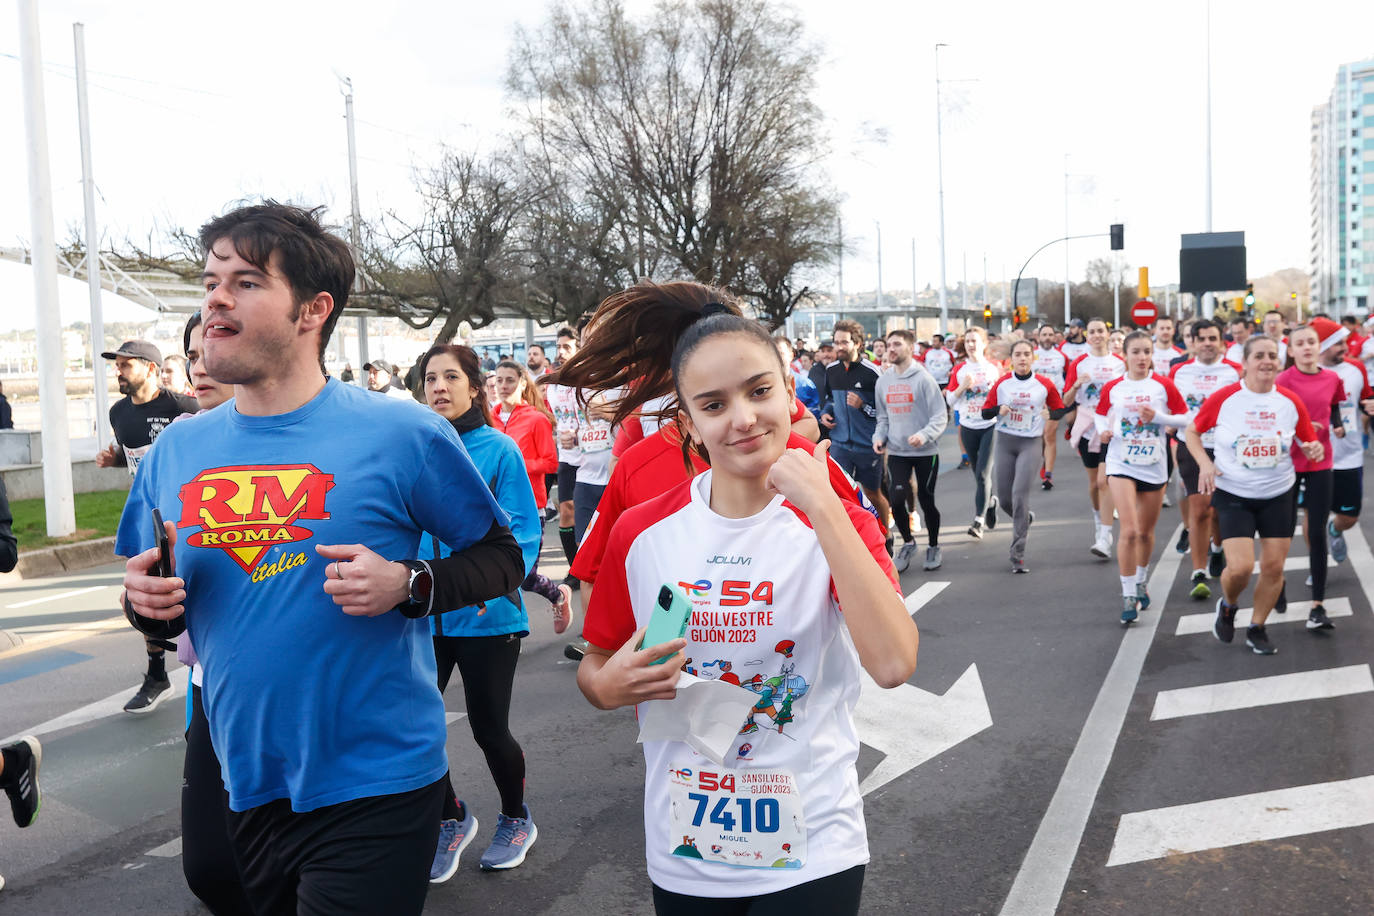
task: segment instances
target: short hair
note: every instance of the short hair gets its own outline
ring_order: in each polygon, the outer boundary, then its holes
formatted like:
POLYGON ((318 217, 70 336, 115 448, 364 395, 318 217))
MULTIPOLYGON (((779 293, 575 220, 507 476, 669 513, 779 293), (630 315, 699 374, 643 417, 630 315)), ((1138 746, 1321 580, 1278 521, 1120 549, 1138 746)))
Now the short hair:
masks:
POLYGON ((854 320, 850 319, 841 319, 835 323, 833 330, 834 334, 843 331, 849 333, 855 343, 862 344, 865 339, 865 333, 861 324, 854 320))
POLYGON ((1266 318, 1270 315, 1276 315, 1283 319, 1282 312, 1277 309, 1271 309, 1264 313, 1263 317, 1266 318))
POLYGON ((282 274, 291 288, 294 307, 291 320, 296 320, 304 303, 322 292, 330 294, 334 304, 321 329, 318 354, 322 358, 333 330, 346 305, 355 275, 355 265, 352 253, 343 239, 328 231, 318 219, 323 207, 308 209, 268 200, 261 204, 240 207, 205 223, 199 230, 199 241, 208 258, 215 243, 227 237, 239 256, 266 273, 274 253, 282 274))
POLYGON ((1153 323, 1155 325, 1162 321, 1167 321, 1172 324, 1176 324, 1175 320, 1172 316, 1165 314, 1159 314, 1153 323))
POLYGON ((556 335, 556 339, 572 339, 575 343, 578 339, 578 333, 571 327, 564 326, 559 329, 556 335))
POLYGON ((1251 321, 1243 316, 1236 316, 1230 319, 1229 324, 1230 326, 1241 325, 1249 325, 1251 321))
POLYGON ((1222 327, 1217 321, 1205 318, 1201 318, 1193 321, 1190 330, 1190 337, 1195 340, 1199 338, 1201 331, 1209 328, 1217 331, 1219 336, 1222 336, 1222 327))
POLYGON ((897 337, 901 339, 911 346, 915 346, 916 338, 913 332, 906 328, 900 328, 889 331, 886 336, 889 337, 897 337))
POLYGON ((790 354, 796 355, 796 351, 792 343, 785 334, 778 334, 773 337, 774 345, 780 348, 785 347, 790 354))
POLYGON ((527 356, 529 351, 535 348, 538 348, 542 354, 546 352, 544 347, 541 343, 533 342, 527 348, 527 356))

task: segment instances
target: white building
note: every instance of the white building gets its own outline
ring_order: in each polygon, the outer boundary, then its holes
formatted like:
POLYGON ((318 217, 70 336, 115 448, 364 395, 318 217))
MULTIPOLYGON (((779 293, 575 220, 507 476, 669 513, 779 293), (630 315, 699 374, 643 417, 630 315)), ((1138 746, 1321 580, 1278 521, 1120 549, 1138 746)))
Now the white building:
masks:
POLYGON ((1329 100, 1313 109, 1311 124, 1311 248, 1310 295, 1313 310, 1339 315, 1368 313, 1370 292, 1374 282, 1374 58, 1340 66, 1329 100))

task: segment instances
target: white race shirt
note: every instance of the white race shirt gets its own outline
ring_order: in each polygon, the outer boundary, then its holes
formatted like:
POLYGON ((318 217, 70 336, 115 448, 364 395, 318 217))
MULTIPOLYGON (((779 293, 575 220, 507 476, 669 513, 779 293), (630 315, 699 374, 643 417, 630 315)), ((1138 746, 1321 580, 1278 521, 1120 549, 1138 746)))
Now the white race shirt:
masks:
POLYGON ((1072 360, 1058 347, 1045 348, 1037 345, 1033 360, 1032 371, 1049 379, 1062 394, 1065 387, 1065 378, 1068 365, 1072 360))
POLYGON ((1089 344, 1086 341, 1075 343, 1066 340, 1059 345, 1059 349, 1063 352, 1069 362, 1071 363, 1078 358, 1091 352, 1089 344))
POLYGON ((1331 437, 1334 470, 1348 470, 1362 468, 1364 459, 1364 452, 1360 416, 1360 400, 1374 397, 1364 364, 1352 359, 1347 359, 1329 368, 1340 376, 1343 386, 1344 399, 1340 405, 1341 420, 1346 432, 1343 437, 1331 437))
MULTIPOLYGON (((1181 394, 1187 407, 1188 419, 1191 420, 1208 397, 1221 388, 1238 382, 1244 373, 1239 364, 1223 359, 1211 364, 1205 364, 1194 358, 1175 366, 1170 377, 1181 394)), ((1209 449, 1213 448, 1214 433, 1210 431, 1201 435, 1203 445, 1209 449)))
POLYGON ((996 423, 995 419, 983 419, 981 412, 992 386, 1000 374, 998 367, 989 361, 978 363, 969 360, 964 362, 951 374, 946 391, 946 398, 951 407, 959 412, 959 425, 971 429, 985 429, 996 423), (953 394, 967 378, 969 386, 957 400, 953 394))
POLYGON ((1064 407, 1059 392, 1046 377, 1034 374, 1022 378, 1008 372, 995 382, 983 409, 999 408, 1004 405, 1010 408, 1008 413, 998 415, 995 420, 999 433, 1031 438, 1043 436, 1045 409, 1059 410, 1064 407))
POLYGON ((944 347, 928 349, 925 353, 920 356, 920 360, 936 381, 942 387, 948 384, 955 358, 952 350, 944 347))
POLYGON ((1088 408, 1095 408, 1102 389, 1108 382, 1125 374, 1125 364, 1121 357, 1110 353, 1104 356, 1096 356, 1089 353, 1080 357, 1070 364, 1066 377, 1066 389, 1080 383, 1076 392, 1075 403, 1088 408))
POLYGON ((1296 476, 1290 450, 1295 437, 1303 442, 1317 439, 1306 409, 1298 398, 1277 387, 1263 394, 1250 390, 1243 381, 1221 388, 1205 401, 1192 422, 1200 434, 1215 429, 1214 460, 1218 472, 1215 481, 1218 488, 1238 497, 1269 500, 1293 488, 1296 476))
POLYGON ((1173 360, 1183 355, 1185 351, 1175 345, 1162 349, 1155 346, 1152 350, 1152 363, 1154 373, 1166 378, 1170 375, 1171 364, 1173 360))
POLYGON ((1129 477, 1145 483, 1161 484, 1166 482, 1168 448, 1165 427, 1177 428, 1187 424, 1187 405, 1173 382, 1155 372, 1144 379, 1133 379, 1126 375, 1104 385, 1093 420, 1099 433, 1112 431, 1106 454, 1106 475, 1129 477), (1146 406, 1156 412, 1150 422, 1142 420, 1141 411, 1146 406))
MULTIPOLYGON (((562 385, 551 384, 544 387, 546 398, 555 418, 555 440, 558 434, 567 431, 576 434, 581 421, 581 410, 577 402, 576 389, 562 385)), ((559 463, 575 466, 580 465, 582 457, 580 447, 565 448, 560 444, 558 448, 559 463)))

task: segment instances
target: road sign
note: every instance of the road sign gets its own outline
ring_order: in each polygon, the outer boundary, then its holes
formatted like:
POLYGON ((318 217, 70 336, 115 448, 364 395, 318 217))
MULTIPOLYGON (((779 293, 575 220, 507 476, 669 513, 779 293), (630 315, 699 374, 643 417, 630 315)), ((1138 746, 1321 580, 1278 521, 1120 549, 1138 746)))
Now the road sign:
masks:
POLYGON ((1158 316, 1158 310, 1155 304, 1148 300, 1140 300, 1131 308, 1131 318, 1137 326, 1144 327, 1153 324, 1158 316))

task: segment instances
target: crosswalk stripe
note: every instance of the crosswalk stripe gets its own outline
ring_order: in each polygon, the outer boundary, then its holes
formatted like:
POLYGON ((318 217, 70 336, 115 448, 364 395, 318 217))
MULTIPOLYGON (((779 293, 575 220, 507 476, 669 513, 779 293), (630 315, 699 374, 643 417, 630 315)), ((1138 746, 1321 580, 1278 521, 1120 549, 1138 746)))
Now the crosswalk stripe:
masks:
POLYGON ((1161 691, 1157 696, 1151 716, 1152 721, 1308 700, 1327 698, 1374 691, 1374 678, 1368 664, 1357 665, 1248 679, 1161 691))
MULTIPOLYGON (((1180 636, 1211 633, 1215 615, 1215 602, 1210 602, 1212 610, 1202 613, 1181 615, 1177 622, 1175 635, 1180 636)), ((1266 621, 1266 626, 1287 623, 1305 623, 1311 608, 1312 601, 1290 601, 1285 614, 1271 614, 1266 621)), ((1322 603, 1329 618, 1351 617, 1353 613, 1350 599, 1345 597, 1327 599, 1322 603)), ((1237 610, 1235 625, 1238 631, 1250 625, 1254 607, 1243 607, 1237 610)))
POLYGON ((1345 532, 1348 555, 1347 561, 1356 575, 1362 590, 1373 608, 1374 606, 1374 556, 1360 526, 1357 525, 1345 532))
POLYGON ((924 583, 905 598, 904 602, 909 614, 914 615, 926 604, 932 600, 952 583, 946 581, 930 581, 924 583))
POLYGON ((1374 823, 1374 775, 1353 779, 1295 787, 1126 814, 1121 817, 1107 865, 1111 867, 1170 856, 1344 828, 1358 827, 1374 823))
MULTIPOLYGON (((1297 571, 1308 571, 1310 568, 1310 561, 1307 555, 1295 556, 1291 555, 1285 558, 1284 567, 1284 572, 1297 571)), ((1260 565, 1257 560, 1253 568, 1252 575, 1259 575, 1260 571, 1260 565)), ((1328 570, 1339 565, 1328 555, 1328 570)))

